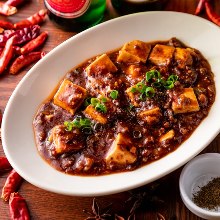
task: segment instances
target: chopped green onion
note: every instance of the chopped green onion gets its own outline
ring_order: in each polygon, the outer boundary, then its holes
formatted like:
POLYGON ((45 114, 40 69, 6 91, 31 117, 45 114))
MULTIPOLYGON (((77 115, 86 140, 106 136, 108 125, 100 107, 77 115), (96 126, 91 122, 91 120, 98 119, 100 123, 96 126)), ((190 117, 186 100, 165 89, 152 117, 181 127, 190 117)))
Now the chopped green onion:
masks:
POLYGON ((77 128, 80 128, 81 127, 80 123, 80 119, 79 118, 75 118, 72 122, 73 126, 77 128))
POLYGON ((134 87, 132 87, 130 91, 132 93, 138 92, 136 91, 138 90, 134 87))
POLYGON ((168 81, 176 82, 178 80, 178 76, 176 75, 170 75, 167 80, 168 81))
POLYGON ((161 78, 160 72, 156 70, 151 70, 147 72, 146 75, 146 80, 147 82, 154 78, 154 79, 158 79, 161 78))
POLYGON ((84 119, 80 118, 79 125, 80 123, 80 127, 87 127, 91 126, 91 121, 90 120, 86 118, 84 119))
POLYGON ((163 87, 167 89, 170 89, 174 87, 174 83, 178 80, 178 76, 176 75, 170 75, 167 80, 164 80, 161 76, 160 72, 156 70, 151 70, 146 73, 146 80, 147 82, 151 80, 152 79, 153 79, 156 81, 152 82, 152 86, 158 88, 163 87))
POLYGON ((102 97, 101 100, 103 103, 107 102, 107 98, 106 97, 102 97))
POLYGON ((110 93, 110 97, 113 99, 117 99, 118 95, 118 91, 116 90, 112 90, 110 93))
POLYGON ((164 85, 165 88, 168 89, 172 89, 174 86, 174 82, 170 81, 167 80, 164 85))
POLYGON ((64 123, 64 127, 65 126, 67 131, 71 131, 73 128, 73 124, 71 122, 67 121, 65 121, 64 123))
POLYGON ((97 103, 96 107, 95 105, 95 110, 100 111, 98 112, 106 113, 107 111, 107 109, 105 105, 100 103, 97 103))
POLYGON ((136 89, 139 91, 137 92, 144 93, 145 91, 147 86, 142 82, 140 82, 136 84, 136 89))
POLYGON ((147 87, 145 91, 145 93, 146 97, 150 97, 150 98, 154 96, 155 94, 155 89, 154 91, 153 87, 147 87))
POLYGON ((167 80, 164 84, 164 87, 167 89, 172 89, 174 87, 174 83, 178 80, 178 76, 176 75, 170 75, 167 80))
MULTIPOLYGON (((145 85, 143 81, 142 82, 138 82, 135 86, 131 88, 130 92, 134 93, 135 92, 139 92, 140 94, 140 100, 142 100, 142 101, 146 99, 146 97, 151 98, 154 96, 155 92, 156 91, 152 88, 154 87, 149 87, 146 85, 145 85)), ((159 82, 158 83, 159 85, 159 82)))
POLYGON ((144 101, 146 98, 146 94, 145 93, 141 93, 140 98, 141 101, 144 101))
POLYGON ((100 112, 105 113, 107 112, 107 108, 104 103, 108 102, 107 101, 107 98, 105 97, 103 97, 99 99, 97 98, 91 98, 91 104, 95 109, 96 110, 100 112))
POLYGON ((97 98, 91 98, 91 105, 95 107, 99 102, 100 104, 100 100, 97 98))
POLYGON ((65 126, 67 131, 72 131, 74 127, 75 128, 79 128, 79 129, 91 127, 91 121, 89 119, 85 118, 84 119, 82 118, 76 118, 72 121, 66 121, 64 122, 64 126, 65 126))

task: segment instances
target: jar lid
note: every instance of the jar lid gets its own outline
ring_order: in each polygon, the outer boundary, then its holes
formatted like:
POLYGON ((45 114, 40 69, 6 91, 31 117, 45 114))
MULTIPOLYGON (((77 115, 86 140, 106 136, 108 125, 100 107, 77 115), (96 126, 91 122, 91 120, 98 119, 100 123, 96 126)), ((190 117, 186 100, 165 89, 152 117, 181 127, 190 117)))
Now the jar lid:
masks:
POLYGON ((45 0, 46 7, 51 11, 56 14, 63 17, 69 17, 73 18, 74 17, 78 17, 85 13, 85 12, 88 8, 90 4, 91 0, 52 0, 45 0))

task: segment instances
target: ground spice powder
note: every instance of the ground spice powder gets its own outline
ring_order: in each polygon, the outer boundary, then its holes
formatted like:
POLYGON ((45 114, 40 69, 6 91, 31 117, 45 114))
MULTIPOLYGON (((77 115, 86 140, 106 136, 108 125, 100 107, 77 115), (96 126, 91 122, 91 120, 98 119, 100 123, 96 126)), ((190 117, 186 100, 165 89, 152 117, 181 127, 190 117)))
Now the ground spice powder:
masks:
POLYGON ((213 179, 204 186, 200 188, 200 190, 194 194, 192 199, 195 204, 202 208, 206 208, 205 209, 217 211, 220 206, 220 177, 218 177, 213 179))

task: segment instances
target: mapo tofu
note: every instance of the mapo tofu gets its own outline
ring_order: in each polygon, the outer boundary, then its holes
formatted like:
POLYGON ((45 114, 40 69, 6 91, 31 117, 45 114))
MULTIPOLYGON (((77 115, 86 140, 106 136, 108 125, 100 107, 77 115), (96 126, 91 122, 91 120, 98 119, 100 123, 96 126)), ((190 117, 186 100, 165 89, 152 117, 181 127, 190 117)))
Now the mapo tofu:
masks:
POLYGON ((101 175, 119 172, 131 171, 146 165, 163 157, 177 149, 193 132, 207 115, 215 99, 215 88, 214 77, 208 62, 198 50, 185 45, 175 38, 165 41, 145 42, 138 40, 127 42, 120 48, 113 51, 98 55, 87 60, 67 73, 52 96, 43 103, 38 110, 34 119, 33 124, 38 151, 45 160, 56 169, 66 173, 77 175, 101 175))

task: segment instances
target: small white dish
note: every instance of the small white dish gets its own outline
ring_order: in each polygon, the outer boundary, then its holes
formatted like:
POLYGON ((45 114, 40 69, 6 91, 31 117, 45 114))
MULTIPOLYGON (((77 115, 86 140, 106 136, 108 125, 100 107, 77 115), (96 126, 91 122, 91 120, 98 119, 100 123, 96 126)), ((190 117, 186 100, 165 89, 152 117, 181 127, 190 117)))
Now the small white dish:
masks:
POLYGON ((220 177, 220 154, 216 153, 205 153, 207 154, 202 154, 194 158, 194 159, 187 163, 187 164, 183 169, 180 176, 179 184, 181 197, 184 203, 189 210, 198 216, 205 219, 215 220, 219 220, 220 218, 220 209, 217 210, 219 211, 213 211, 206 209, 201 208, 195 204, 192 200, 194 194, 197 193, 200 188, 206 185, 210 181, 214 178, 219 177, 220 177))
POLYGON ((138 187, 151 182, 175 170, 187 162, 199 153, 217 136, 220 131, 220 116, 219 112, 220 100, 220 28, 212 23, 202 18, 188 14, 176 12, 146 12, 129 15, 108 21, 78 34, 60 45, 49 53, 30 70, 21 81, 11 96, 4 113, 2 125, 2 140, 4 151, 9 161, 18 173, 26 180, 34 185, 49 191, 63 194, 79 196, 94 196, 112 194, 138 187), (187 45, 198 49, 208 59, 215 77, 216 89, 216 99, 208 115, 194 132, 189 139, 184 142, 178 149, 161 159, 134 171, 100 176, 85 176, 87 177, 69 175, 57 171, 43 160, 37 151, 32 124, 34 117, 39 106, 52 92, 67 72, 84 61, 92 57, 115 49, 120 47, 127 42, 136 39, 144 41, 167 40, 173 37, 176 37, 187 45))

